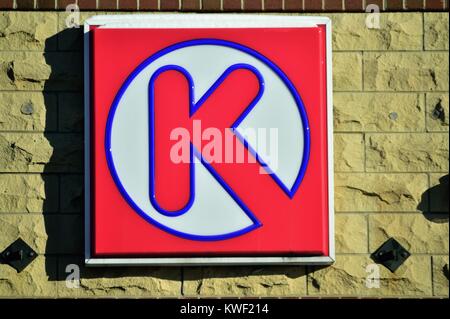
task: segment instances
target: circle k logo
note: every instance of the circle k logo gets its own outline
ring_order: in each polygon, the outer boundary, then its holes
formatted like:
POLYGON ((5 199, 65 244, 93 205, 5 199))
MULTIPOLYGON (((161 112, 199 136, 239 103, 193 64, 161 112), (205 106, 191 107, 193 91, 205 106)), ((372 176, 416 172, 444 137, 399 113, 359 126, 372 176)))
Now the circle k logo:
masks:
POLYGON ((215 39, 197 39, 178 43, 161 50, 144 61, 131 73, 117 94, 108 116, 105 146, 109 169, 117 186, 129 205, 146 220, 168 233, 194 240, 221 240, 235 237, 264 226, 258 219, 258 212, 251 209, 249 203, 248 181, 256 174, 268 174, 276 187, 276 191, 283 192, 282 201, 292 201, 305 173, 309 155, 310 136, 307 116, 300 96, 284 72, 267 58, 251 48, 232 42, 215 39))

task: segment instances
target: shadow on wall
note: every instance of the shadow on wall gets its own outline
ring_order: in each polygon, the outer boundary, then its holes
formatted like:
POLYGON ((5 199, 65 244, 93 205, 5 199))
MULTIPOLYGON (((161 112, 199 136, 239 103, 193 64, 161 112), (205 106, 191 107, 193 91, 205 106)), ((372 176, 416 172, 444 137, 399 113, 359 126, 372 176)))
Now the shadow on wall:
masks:
MULTIPOLYGON (((46 245, 46 273, 50 280, 56 280, 63 281, 70 274, 66 270, 67 265, 74 264, 80 266, 81 279, 117 279, 118 283, 110 285, 117 287, 121 285, 120 278, 137 277, 137 285, 149 278, 175 281, 188 280, 197 280, 207 278, 218 278, 278 275, 282 275, 292 279, 301 277, 306 275, 304 267, 290 267, 290 270, 284 267, 236 267, 232 269, 225 267, 218 268, 204 267, 191 267, 187 268, 175 267, 139 267, 87 268, 83 266, 84 242, 84 181, 83 172, 84 140, 83 131, 84 127, 83 84, 83 59, 82 52, 83 32, 82 28, 74 28, 65 30, 46 40, 44 59, 51 69, 51 73, 44 86, 47 124, 57 111, 58 123, 57 131, 46 129, 45 137, 53 149, 52 155, 44 170, 45 194, 44 211, 45 225, 48 238, 46 245), (72 47, 65 51, 53 51, 51 44, 59 41, 59 49, 64 41, 70 42, 72 47), (58 106, 56 111, 48 107, 54 95, 58 95, 58 106), (59 192, 52 186, 51 179, 59 179, 59 192), (54 214, 55 209, 51 203, 59 202, 59 210, 54 214), (58 259, 56 269, 54 259, 58 259)), ((96 285, 105 285, 105 283, 85 284, 94 290, 96 285)))
POLYGON ((417 209, 421 211, 427 219, 433 222, 442 223, 449 221, 449 176, 448 174, 439 178, 439 184, 435 185, 424 192, 421 197, 421 200, 417 208, 417 209))
POLYGON ((44 55, 46 63, 51 69, 51 73, 44 87, 44 94, 46 109, 46 123, 50 123, 56 112, 58 119, 58 130, 45 129, 45 137, 53 149, 52 155, 44 170, 45 194, 44 210, 45 226, 48 238, 46 244, 46 273, 50 280, 63 280, 67 277, 66 266, 72 264, 80 265, 81 278, 111 278, 132 277, 146 277, 150 275, 162 279, 179 280, 181 271, 176 272, 172 271, 166 272, 154 268, 150 270, 145 268, 126 269, 118 267, 113 269, 89 268, 84 268, 84 186, 83 167, 84 145, 83 64, 82 47, 83 27, 63 30, 46 41, 44 55), (54 51, 54 43, 66 40, 71 42, 72 47, 66 51, 54 51), (49 108, 56 94, 58 105, 57 110, 49 108), (52 178, 59 180, 59 191, 55 191, 54 183, 49 182, 52 178), (59 203, 59 209, 55 214, 54 202, 59 203), (58 261, 55 268, 55 257, 58 261))
MULTIPOLYGON (((62 256, 73 254, 73 251, 66 252, 67 243, 79 243, 82 238, 77 235, 73 228, 67 221, 76 218, 81 219, 81 214, 66 213, 65 208, 67 204, 72 207, 79 206, 74 201, 79 201, 80 206, 83 201, 83 197, 71 198, 72 203, 62 203, 65 191, 63 183, 66 179, 77 175, 73 175, 77 167, 82 168, 83 139, 79 130, 69 131, 60 126, 65 116, 66 111, 61 103, 61 97, 66 94, 60 91, 79 91, 79 85, 73 85, 73 88, 65 89, 70 83, 74 83, 73 74, 68 74, 67 70, 74 68, 80 70, 79 78, 82 78, 82 60, 68 60, 64 55, 54 50, 51 44, 58 42, 58 34, 46 39, 44 53, 45 62, 51 69, 50 75, 44 85, 44 96, 46 108, 46 124, 56 115, 51 113, 56 111, 57 123, 56 131, 49 130, 46 126, 45 137, 53 150, 52 155, 44 169, 45 194, 44 211, 45 226, 47 235, 45 267, 48 279, 54 281, 60 279, 59 270, 62 256), (48 100, 56 97, 57 101, 57 108, 51 110, 48 106, 52 102, 48 100), (47 181, 54 178, 58 181, 57 190, 47 181), (51 203, 59 203, 56 213, 50 207, 51 203), (73 141, 74 136, 80 137, 77 142, 73 141)), ((78 178, 78 185, 70 185, 79 188, 79 193, 82 197, 83 182, 82 178, 78 178)), ((71 52, 67 57, 73 56, 71 52)), ((82 30, 77 30, 80 34, 82 30)))

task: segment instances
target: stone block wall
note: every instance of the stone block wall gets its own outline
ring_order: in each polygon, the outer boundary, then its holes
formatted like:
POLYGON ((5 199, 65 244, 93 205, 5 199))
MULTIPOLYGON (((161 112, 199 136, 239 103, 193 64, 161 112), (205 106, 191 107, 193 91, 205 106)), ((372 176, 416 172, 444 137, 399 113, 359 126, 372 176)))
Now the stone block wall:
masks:
MULTIPOLYGON (((1 11, 0 16, 0 252, 19 236, 39 252, 39 257, 20 274, 5 264, 0 264, 0 297, 92 297, 115 296, 143 297, 218 296, 397 296, 448 297, 449 207, 448 201, 449 141, 449 81, 448 12, 423 12, 381 13, 380 29, 368 29, 365 25, 366 14, 362 13, 330 13, 333 25, 333 48, 336 232, 337 261, 334 265, 326 267, 144 267, 88 269, 82 266, 83 242, 83 80, 82 29, 66 28, 67 13, 54 11, 1 11), (374 262, 368 256, 389 237, 394 237, 412 253, 411 257, 394 274, 380 266, 380 287, 368 289, 366 284, 368 266, 374 262), (65 281, 68 264, 78 264, 81 268, 81 286, 77 289, 67 288, 65 281)), ((81 22, 88 17, 102 12, 81 12, 81 22)))

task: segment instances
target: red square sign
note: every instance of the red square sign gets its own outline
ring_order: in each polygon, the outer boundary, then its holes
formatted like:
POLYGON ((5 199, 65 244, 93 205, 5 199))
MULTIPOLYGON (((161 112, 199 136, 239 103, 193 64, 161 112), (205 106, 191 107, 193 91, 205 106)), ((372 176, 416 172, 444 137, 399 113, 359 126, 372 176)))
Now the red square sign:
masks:
POLYGON ((133 16, 120 17, 93 17, 85 25, 87 138, 86 173, 86 232, 86 261, 93 264, 222 263, 330 263, 333 257, 331 129, 330 24, 327 18, 228 16, 133 16))

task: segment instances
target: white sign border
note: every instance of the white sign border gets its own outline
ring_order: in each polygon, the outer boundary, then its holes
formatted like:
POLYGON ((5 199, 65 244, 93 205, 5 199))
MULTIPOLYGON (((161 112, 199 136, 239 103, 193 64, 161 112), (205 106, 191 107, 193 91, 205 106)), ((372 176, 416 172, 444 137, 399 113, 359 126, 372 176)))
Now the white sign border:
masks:
POLYGON ((85 233, 85 265, 90 266, 165 266, 222 265, 329 265, 335 261, 334 211, 333 115, 333 107, 331 22, 330 18, 311 16, 305 17, 268 14, 137 14, 133 15, 100 15, 89 18, 84 25, 84 107, 85 121, 84 125, 85 141, 85 156, 84 160, 85 170, 85 219, 84 223, 85 233), (327 129, 328 159, 328 194, 329 256, 286 257, 174 257, 154 258, 150 257, 140 258, 96 258, 91 255, 91 220, 90 159, 90 45, 89 31, 91 26, 131 28, 256 28, 269 27, 273 28, 298 27, 310 27, 316 25, 326 25, 326 57, 327 79, 327 129))

